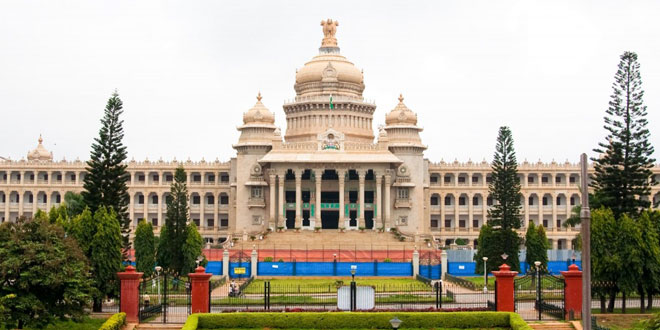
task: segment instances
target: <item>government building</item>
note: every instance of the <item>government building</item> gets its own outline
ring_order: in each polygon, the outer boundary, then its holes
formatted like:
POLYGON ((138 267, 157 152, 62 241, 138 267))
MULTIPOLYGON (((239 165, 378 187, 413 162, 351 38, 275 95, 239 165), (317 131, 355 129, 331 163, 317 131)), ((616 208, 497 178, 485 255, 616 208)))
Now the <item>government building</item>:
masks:
MULTIPOLYGON (((425 146, 421 140, 417 114, 406 106, 401 95, 395 108, 385 114, 385 125, 375 131, 372 123, 377 106, 363 98, 364 81, 363 72, 341 54, 335 36, 337 21, 327 20, 322 22, 323 37, 319 53, 297 70, 294 87, 296 96, 283 105, 287 129, 283 132, 276 126, 274 114, 264 105, 260 93, 254 106, 244 113, 239 138, 233 146, 237 155, 228 161, 128 161, 130 203, 129 210, 133 226, 145 218, 158 229, 164 222, 166 214, 165 203, 176 168, 182 164, 187 173, 191 219, 197 224, 204 239, 211 245, 262 234, 268 231, 331 231, 341 235, 345 231, 389 231, 394 228, 409 241, 434 241, 439 246, 451 245, 458 241, 474 248, 481 227, 487 220, 487 211, 494 201, 487 195, 491 168, 488 162, 433 162, 424 158, 425 146)), ((65 192, 81 192, 86 169, 83 161, 56 161, 44 147, 40 137, 36 148, 28 153, 26 159, 15 161, 0 158, 0 216, 2 221, 14 221, 21 216, 31 217, 38 209, 47 210, 62 203, 65 192)), ((571 249, 571 240, 578 234, 578 228, 566 228, 562 225, 580 200, 578 164, 568 163, 523 163, 518 168, 522 187, 524 224, 531 221, 546 228, 553 249, 571 249)), ((659 187, 654 186, 651 196, 656 204, 660 200, 659 187)), ((655 177, 660 182, 660 166, 654 166, 655 177)))

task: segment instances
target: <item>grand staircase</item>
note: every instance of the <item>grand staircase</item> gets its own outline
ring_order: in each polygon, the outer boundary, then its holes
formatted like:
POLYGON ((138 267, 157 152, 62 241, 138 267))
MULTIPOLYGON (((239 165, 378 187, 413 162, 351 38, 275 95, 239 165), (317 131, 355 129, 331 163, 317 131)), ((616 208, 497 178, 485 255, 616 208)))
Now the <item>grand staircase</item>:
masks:
POLYGON ((323 230, 316 232, 306 230, 298 232, 291 230, 283 232, 273 232, 266 235, 261 240, 258 236, 253 240, 249 239, 245 241, 240 240, 235 243, 233 249, 239 249, 250 250, 254 247, 264 249, 331 249, 384 250, 388 249, 393 250, 399 250, 403 249, 412 250, 416 247, 419 249, 424 248, 428 249, 426 241, 415 242, 409 237, 403 242, 398 239, 393 232, 377 232, 372 230, 339 232, 338 230, 323 230))

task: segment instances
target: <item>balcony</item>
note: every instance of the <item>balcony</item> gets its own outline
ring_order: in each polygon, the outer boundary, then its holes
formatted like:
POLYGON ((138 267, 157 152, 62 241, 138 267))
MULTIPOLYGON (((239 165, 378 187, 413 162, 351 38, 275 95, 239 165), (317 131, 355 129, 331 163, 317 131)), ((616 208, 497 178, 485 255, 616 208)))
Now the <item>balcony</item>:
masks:
POLYGON ((148 209, 151 210, 157 210, 158 208, 158 204, 148 204, 148 209))
POLYGON ((412 200, 408 198, 409 199, 402 199, 398 198, 395 200, 394 207, 397 208, 411 208, 412 206, 412 200))
POLYGON ((200 208, 200 204, 191 204, 190 207, 191 210, 197 210, 197 212, 200 208))
POLYGON ((209 211, 213 211, 214 209, 214 204, 205 204, 205 210, 209 211))
POLYGON ((266 206, 265 203, 265 199, 263 198, 258 198, 252 197, 248 199, 248 208, 263 208, 266 206))

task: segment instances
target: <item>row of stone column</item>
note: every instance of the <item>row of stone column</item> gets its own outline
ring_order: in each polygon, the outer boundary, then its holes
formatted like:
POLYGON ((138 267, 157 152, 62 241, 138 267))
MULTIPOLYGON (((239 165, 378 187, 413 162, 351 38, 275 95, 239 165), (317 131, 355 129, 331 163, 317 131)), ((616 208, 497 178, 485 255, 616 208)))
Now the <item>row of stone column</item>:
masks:
MULTIPOLYGON (((272 173, 269 175, 270 195, 270 226, 274 228, 286 221, 286 217, 284 209, 285 197, 284 185, 286 174, 284 171, 279 173, 272 173), (276 201, 275 186, 278 186, 277 195, 279 198, 277 202, 277 209, 280 211, 276 211, 276 201)), ((391 174, 382 175, 374 172, 376 187, 375 199, 377 212, 374 218, 374 223, 382 223, 384 212, 385 220, 385 226, 389 228, 390 220, 390 198, 391 174), (385 182, 384 196, 380 197, 382 193, 383 177, 385 182), (383 197, 385 204, 383 209, 383 197)), ((304 170, 294 171, 296 197, 295 218, 295 228, 302 228, 302 177, 304 170)), ((344 213, 345 201, 345 177, 348 171, 344 169, 336 169, 339 185, 339 225, 342 229, 345 225, 345 217, 344 213)), ((358 174, 359 186, 359 204, 358 227, 365 227, 365 218, 364 214, 365 208, 365 180, 367 171, 363 170, 355 170, 358 174)), ((314 175, 316 188, 315 203, 317 210, 314 216, 316 223, 320 225, 321 219, 321 206, 322 176, 325 169, 314 169, 311 174, 314 175)))

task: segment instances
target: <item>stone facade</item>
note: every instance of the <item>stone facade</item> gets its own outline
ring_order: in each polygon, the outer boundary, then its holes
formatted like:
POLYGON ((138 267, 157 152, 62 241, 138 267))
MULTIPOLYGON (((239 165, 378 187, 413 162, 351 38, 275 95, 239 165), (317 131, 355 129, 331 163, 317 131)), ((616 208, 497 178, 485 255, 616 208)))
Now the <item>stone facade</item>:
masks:
MULTIPOLYGON (((319 54, 297 71, 295 84, 296 98, 285 103, 286 129, 284 136, 275 124, 274 114, 265 107, 259 94, 255 105, 244 114, 238 142, 233 145, 237 155, 229 161, 128 161, 130 205, 129 210, 134 226, 145 217, 158 228, 164 223, 166 208, 164 204, 177 166, 183 165, 188 174, 191 219, 197 223, 202 235, 208 243, 215 244, 234 238, 244 239, 268 230, 312 230, 319 228, 341 231, 350 230, 388 230, 395 228, 404 235, 416 239, 433 238, 441 244, 451 244, 460 237, 473 246, 492 202, 488 196, 490 166, 487 162, 433 163, 425 158, 416 114, 405 105, 403 96, 399 96, 399 104, 386 115, 386 122, 375 137, 372 123, 376 105, 363 98, 364 85, 362 72, 340 54, 335 35, 338 22, 329 20, 322 22, 324 37, 319 54)), ((22 215, 30 217, 39 209, 47 210, 61 203, 66 192, 81 192, 86 163, 79 161, 54 161, 52 154, 44 148, 40 137, 37 148, 29 152, 26 160, 13 161, 0 158, 0 216, 2 221, 13 221, 22 215)), ((524 223, 531 221, 546 227, 554 248, 567 249, 578 228, 564 228, 562 224, 580 199, 578 165, 569 163, 523 163, 518 166, 522 185, 524 223)), ((660 200, 660 191, 654 186, 651 196, 657 204, 660 200)), ((652 169, 660 182, 660 165, 652 169)))

